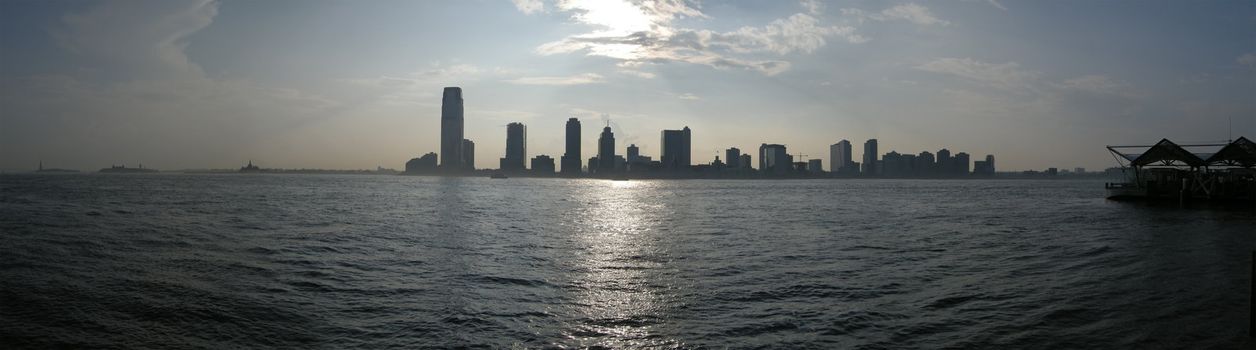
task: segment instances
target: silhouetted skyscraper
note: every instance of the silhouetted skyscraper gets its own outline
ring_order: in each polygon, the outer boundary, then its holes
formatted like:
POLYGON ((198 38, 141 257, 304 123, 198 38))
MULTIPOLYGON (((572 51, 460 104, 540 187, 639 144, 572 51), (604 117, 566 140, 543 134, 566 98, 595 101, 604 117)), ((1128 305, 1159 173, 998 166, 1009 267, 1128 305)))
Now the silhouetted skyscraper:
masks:
POLYGON ((614 135, 609 126, 603 128, 603 130, 599 138, 598 143, 599 147, 598 152, 598 170, 603 173, 612 172, 615 168, 614 154, 615 142, 614 135))
POLYGON ((865 142, 864 148, 862 173, 866 176, 874 176, 879 175, 877 167, 877 139, 870 139, 865 142))
POLYGON ((853 164, 852 153, 852 148, 850 142, 846 140, 842 140, 830 146, 830 171, 834 173, 845 173, 851 171, 846 168, 853 164))
POLYGON ((462 146, 461 150, 463 159, 462 164, 462 168, 469 170, 475 170, 475 145, 473 141, 466 139, 462 139, 462 146))
POLYGON ((952 166, 953 162, 950 151, 944 148, 937 151, 937 162, 935 168, 936 174, 943 176, 948 176, 953 173, 952 166))
POLYGON ((813 173, 822 173, 824 172, 821 159, 809 159, 807 165, 807 171, 813 173))
POLYGON ((501 159, 500 170, 524 170, 526 166, 526 126, 521 123, 515 122, 507 125, 506 153, 504 158, 501 159))
POLYGON ((464 137, 463 102, 460 87, 445 87, 443 93, 441 119, 441 136, 440 157, 441 167, 451 170, 462 170, 464 158, 462 154, 462 148, 464 137))
POLYGON ((566 146, 564 155, 561 157, 562 173, 569 175, 578 175, 581 171, 581 124, 579 120, 573 117, 568 119, 566 123, 566 146))
POLYGON ((728 168, 737 169, 742 167, 740 163, 741 159, 741 153, 739 149, 735 147, 733 147, 726 150, 725 158, 728 168))
POLYGON ((639 148, 634 144, 630 144, 627 148, 626 159, 627 163, 631 165, 632 164, 639 161, 639 148))
POLYGON ((759 171, 765 174, 785 174, 790 172, 792 167, 792 157, 787 154, 786 147, 780 144, 762 144, 760 148, 759 161, 759 171))
POLYGON ((750 154, 746 153, 747 154, 742 154, 740 157, 739 164, 742 169, 752 169, 752 157, 750 154))
POLYGON ((680 130, 663 130, 661 134, 661 161, 664 169, 673 171, 678 170, 688 170, 691 165, 691 130, 687 126, 680 130))

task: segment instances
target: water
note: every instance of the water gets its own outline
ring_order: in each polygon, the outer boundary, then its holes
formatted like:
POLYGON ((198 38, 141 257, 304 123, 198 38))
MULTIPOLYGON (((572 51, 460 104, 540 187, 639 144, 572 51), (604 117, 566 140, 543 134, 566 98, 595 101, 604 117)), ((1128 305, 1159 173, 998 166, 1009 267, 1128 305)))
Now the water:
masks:
POLYGON ((85 347, 108 348, 662 347, 667 348, 1251 348, 1247 327, 1250 250, 1256 249, 1256 217, 1251 209, 1191 208, 1104 201, 1102 183, 1083 181, 897 181, 893 180, 707 181, 630 181, 303 175, 80 175, 0 175, 0 343, 9 348, 85 347))

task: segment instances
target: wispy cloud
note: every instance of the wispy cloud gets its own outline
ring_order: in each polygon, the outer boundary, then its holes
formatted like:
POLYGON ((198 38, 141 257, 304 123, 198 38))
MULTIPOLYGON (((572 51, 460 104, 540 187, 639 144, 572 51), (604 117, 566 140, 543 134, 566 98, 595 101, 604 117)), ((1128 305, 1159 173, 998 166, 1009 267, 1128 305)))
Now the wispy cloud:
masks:
POLYGON ((1246 53, 1236 58, 1236 63, 1245 66, 1249 68, 1256 69, 1256 53, 1246 53))
POLYGON ((646 79, 652 79, 656 77, 656 74, 648 72, 639 71, 639 70, 626 69, 624 70, 620 70, 619 73, 636 77, 646 79))
POLYGON ((153 6, 140 2, 109 2, 101 4, 84 13, 65 15, 62 24, 51 31, 58 44, 73 53, 93 59, 99 64, 108 65, 108 70, 122 73, 135 78, 186 78, 204 76, 201 67, 190 61, 185 52, 187 37, 212 24, 218 10, 218 3, 212 0, 169 1, 160 6, 153 6), (151 18, 163 18, 158 21, 151 18))
POLYGON ((844 15, 853 17, 860 21, 868 20, 883 21, 903 20, 920 25, 949 25, 950 22, 940 19, 930 11, 927 7, 913 3, 909 3, 891 7, 875 13, 870 13, 860 9, 852 8, 845 8, 840 11, 844 15))
POLYGON ((972 81, 1000 88, 1020 88, 1027 87, 1041 76, 1040 72, 1021 68, 1017 62, 1010 62, 998 64, 981 62, 970 58, 939 58, 915 67, 916 69, 929 72, 951 75, 963 78, 972 81))
POLYGON ((544 3, 540 0, 511 0, 518 10, 526 14, 531 14, 540 12, 544 11, 544 3))
POLYGON ((603 76, 593 73, 586 73, 570 76, 553 76, 523 77, 505 81, 513 84, 524 85, 579 85, 601 83, 605 81, 603 76))
POLYGON ((800 4, 810 14, 814 15, 818 15, 822 13, 826 5, 818 0, 802 0, 800 4))
POLYGON ((685 93, 677 95, 677 99, 678 98, 682 100, 688 100, 692 101, 701 99, 700 97, 694 94, 690 93, 685 93))
POLYGON ((1087 75, 1079 77, 1068 79, 1060 83, 1053 85, 1059 88, 1087 93, 1097 95, 1119 96, 1129 98, 1136 98, 1141 95, 1133 92, 1130 84, 1104 75, 1087 75))

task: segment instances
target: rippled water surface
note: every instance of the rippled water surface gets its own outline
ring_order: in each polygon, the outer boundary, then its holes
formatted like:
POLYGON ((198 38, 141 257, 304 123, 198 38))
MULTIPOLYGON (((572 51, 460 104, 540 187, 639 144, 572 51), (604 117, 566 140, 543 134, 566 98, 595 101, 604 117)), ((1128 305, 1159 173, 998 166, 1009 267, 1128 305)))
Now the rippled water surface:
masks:
POLYGON ((1100 181, 1053 181, 802 180, 798 181, 631 181, 303 175, 80 175, 0 175, 0 343, 13 347, 170 348, 580 347, 751 348, 1248 348, 1249 259, 1256 246, 1256 212, 1250 209, 1191 208, 1106 201, 1100 181))

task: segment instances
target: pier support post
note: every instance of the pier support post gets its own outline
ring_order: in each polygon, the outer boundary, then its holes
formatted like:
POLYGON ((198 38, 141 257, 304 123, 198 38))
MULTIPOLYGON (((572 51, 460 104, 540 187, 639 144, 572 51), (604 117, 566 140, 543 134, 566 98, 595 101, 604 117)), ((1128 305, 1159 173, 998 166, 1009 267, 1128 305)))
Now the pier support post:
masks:
POLYGON ((1250 275, 1250 279, 1251 289, 1249 289, 1250 298, 1249 307, 1249 338, 1256 338, 1256 250, 1252 250, 1252 255, 1250 275))

